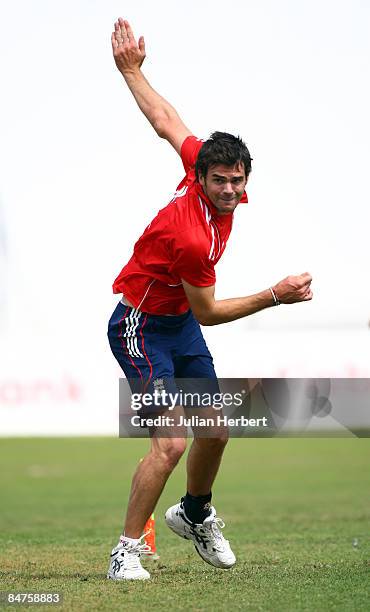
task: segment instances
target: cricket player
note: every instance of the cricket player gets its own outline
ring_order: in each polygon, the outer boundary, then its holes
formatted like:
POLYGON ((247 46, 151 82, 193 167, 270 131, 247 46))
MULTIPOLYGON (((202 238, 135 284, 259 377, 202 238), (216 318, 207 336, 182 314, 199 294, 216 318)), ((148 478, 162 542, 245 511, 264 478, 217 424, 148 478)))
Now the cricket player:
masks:
MULTIPOLYGON (((111 37, 114 60, 137 104, 158 135, 168 141, 180 156, 185 170, 185 177, 178 187, 173 199, 158 213, 135 244, 133 254, 114 282, 113 291, 123 295, 110 320, 108 334, 112 351, 128 379, 151 392, 157 388, 176 389, 175 378, 217 380, 211 355, 202 336, 200 325, 217 325, 245 317, 266 308, 312 300, 310 273, 289 277, 255 295, 221 300, 215 300, 215 266, 224 252, 232 227, 234 212, 239 203, 248 202, 245 189, 251 169, 251 158, 247 147, 240 138, 227 133, 216 132, 204 142, 195 137, 184 124, 174 108, 153 89, 140 70, 146 55, 144 37, 136 41, 129 22, 119 17, 111 37)), ((181 501, 167 510, 165 517, 167 525, 178 535, 191 541, 204 561, 218 568, 231 568, 235 563, 235 557, 228 542, 222 534, 224 523, 211 504, 212 488, 228 438, 226 427, 216 436, 208 438, 194 436, 187 460, 187 490, 181 501)), ((142 535, 145 524, 155 507, 167 480, 186 448, 186 434, 173 436, 151 427, 151 449, 138 466, 133 478, 123 532, 111 555, 108 578, 116 580, 147 579, 151 576, 141 565, 140 556, 148 550, 142 535)), ((179 405, 173 412, 179 414, 184 409, 179 405)))

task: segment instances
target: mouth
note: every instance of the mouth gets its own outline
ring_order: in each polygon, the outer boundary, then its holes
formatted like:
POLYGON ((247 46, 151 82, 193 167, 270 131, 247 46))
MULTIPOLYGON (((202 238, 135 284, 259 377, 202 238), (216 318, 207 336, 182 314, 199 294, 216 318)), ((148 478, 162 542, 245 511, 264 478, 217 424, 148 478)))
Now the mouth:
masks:
POLYGON ((221 201, 223 204, 224 205, 234 205, 236 203, 236 199, 234 198, 230 200, 221 199, 221 201))

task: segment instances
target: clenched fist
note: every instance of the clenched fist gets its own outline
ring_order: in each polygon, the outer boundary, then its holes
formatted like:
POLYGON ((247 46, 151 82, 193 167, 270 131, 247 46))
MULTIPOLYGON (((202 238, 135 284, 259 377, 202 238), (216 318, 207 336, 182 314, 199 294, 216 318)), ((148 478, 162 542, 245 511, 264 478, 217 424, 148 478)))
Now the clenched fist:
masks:
POLYGON ((310 286, 312 281, 311 275, 307 272, 306 272, 301 275, 295 276, 289 276, 284 279, 272 287, 280 303, 289 304, 311 300, 313 296, 310 286))

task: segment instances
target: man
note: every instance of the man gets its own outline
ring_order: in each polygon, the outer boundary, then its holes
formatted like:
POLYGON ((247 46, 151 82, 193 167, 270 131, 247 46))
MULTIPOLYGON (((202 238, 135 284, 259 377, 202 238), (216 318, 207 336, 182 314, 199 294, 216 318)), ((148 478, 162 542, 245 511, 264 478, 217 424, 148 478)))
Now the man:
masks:
MULTIPOLYGON (((171 105, 152 89, 140 69, 145 57, 145 45, 143 37, 136 41, 129 23, 121 18, 116 23, 111 39, 115 62, 141 110, 161 138, 165 138, 182 158, 186 174, 173 199, 153 220, 135 245, 133 256, 114 282, 113 291, 124 296, 109 321, 109 341, 114 354, 134 388, 153 392, 158 387, 176 389, 175 378, 217 380, 212 359, 204 340, 199 325, 215 325, 235 320, 280 303, 293 303, 312 299, 311 277, 308 273, 288 277, 272 287, 252 296, 222 300, 215 300, 215 265, 224 251, 231 229, 234 211, 240 202, 247 202, 245 188, 251 168, 249 151, 241 139, 229 134, 215 132, 205 144, 193 136, 171 105)), ((227 430, 220 430, 217 436, 210 438, 194 437, 187 459, 187 492, 181 501, 166 512, 166 523, 176 534, 192 540, 199 555, 207 562, 217 567, 226 569, 234 565, 235 557, 221 530, 225 525, 211 505, 211 491, 227 440, 227 430)), ((123 534, 112 552, 108 579, 149 579, 149 573, 141 566, 140 555, 148 549, 142 542, 142 534, 146 521, 153 511, 169 476, 186 448, 185 434, 180 428, 177 436, 157 428, 150 428, 151 449, 138 467, 133 479, 123 534)), ((184 408, 177 406, 173 414, 181 414, 184 408)))

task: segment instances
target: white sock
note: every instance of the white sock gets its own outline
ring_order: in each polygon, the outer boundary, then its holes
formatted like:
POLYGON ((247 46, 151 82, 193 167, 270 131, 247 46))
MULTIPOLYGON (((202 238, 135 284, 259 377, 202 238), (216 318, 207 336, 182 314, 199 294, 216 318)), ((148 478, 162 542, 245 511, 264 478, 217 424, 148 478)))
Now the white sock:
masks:
POLYGON ((139 540, 139 539, 130 538, 126 536, 123 534, 122 533, 119 539, 120 544, 121 543, 125 542, 129 542, 133 544, 135 544, 140 541, 139 540))

